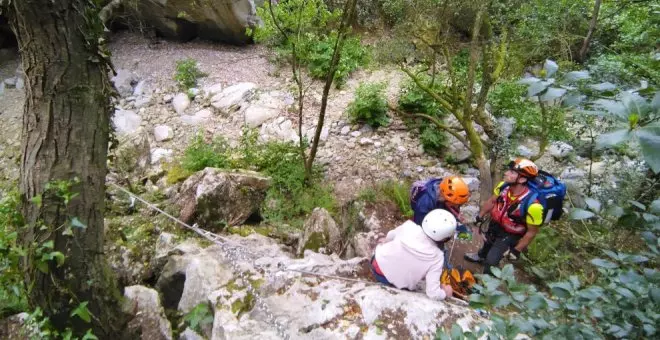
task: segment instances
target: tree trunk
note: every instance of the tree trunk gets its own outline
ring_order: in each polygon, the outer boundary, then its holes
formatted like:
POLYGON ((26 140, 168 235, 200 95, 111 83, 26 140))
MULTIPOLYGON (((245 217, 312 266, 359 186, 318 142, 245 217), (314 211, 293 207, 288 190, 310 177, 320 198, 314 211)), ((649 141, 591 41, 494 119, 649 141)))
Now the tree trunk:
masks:
POLYGON ((344 41, 349 30, 352 19, 355 15, 356 6, 357 0, 348 0, 345 4, 343 12, 341 24, 337 33, 337 40, 334 47, 333 56, 330 65, 330 69, 326 78, 322 96, 321 106, 309 156, 305 162, 306 176, 309 181, 320 140, 320 136, 323 128, 330 88, 335 76, 341 56, 344 41))
POLYGON ((585 62, 589 46, 591 40, 594 32, 596 28, 599 11, 601 3, 601 0, 595 0, 594 8, 587 35, 585 37, 580 51, 578 57, 578 62, 585 62))
POLYGON ((103 222, 106 167, 108 146, 112 88, 108 80, 109 65, 100 54, 99 39, 103 32, 97 9, 91 8, 92 1, 84 0, 21 0, 11 2, 10 17, 21 48, 22 64, 26 74, 26 100, 24 108, 20 184, 22 199, 22 211, 28 225, 22 238, 26 246, 38 246, 47 241, 53 241, 54 247, 51 251, 58 251, 65 255, 65 262, 58 266, 55 261, 47 261, 46 273, 35 269, 40 259, 38 255, 28 255, 26 281, 31 290, 29 298, 32 305, 41 307, 56 328, 72 327, 75 334, 81 334, 91 327, 98 338, 118 338, 125 324, 121 311, 119 290, 103 256, 104 226, 103 222), (84 301, 88 301, 88 308, 92 315, 91 325, 76 316, 71 316, 71 311, 84 301), (69 189, 61 190, 48 185, 52 181, 72 181, 70 191, 78 196, 63 199, 69 189), (86 228, 77 223, 70 230, 72 218, 77 218, 86 228), (73 231, 71 235, 64 235, 67 230, 73 231))

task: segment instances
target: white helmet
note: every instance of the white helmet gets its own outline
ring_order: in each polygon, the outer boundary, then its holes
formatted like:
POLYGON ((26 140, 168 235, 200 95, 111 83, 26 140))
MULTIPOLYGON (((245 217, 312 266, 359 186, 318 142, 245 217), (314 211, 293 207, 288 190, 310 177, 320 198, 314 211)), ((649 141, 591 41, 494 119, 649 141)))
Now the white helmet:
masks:
POLYGON ((457 220, 449 211, 442 209, 436 209, 429 212, 422 221, 422 229, 427 236, 435 241, 440 241, 450 237, 455 233, 457 226, 457 220))

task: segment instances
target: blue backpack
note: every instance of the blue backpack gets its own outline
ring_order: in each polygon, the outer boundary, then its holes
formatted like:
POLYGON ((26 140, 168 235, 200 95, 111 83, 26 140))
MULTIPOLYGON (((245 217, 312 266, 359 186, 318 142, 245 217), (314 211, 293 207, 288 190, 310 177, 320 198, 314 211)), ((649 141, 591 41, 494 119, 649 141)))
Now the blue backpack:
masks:
MULTIPOLYGON (((563 203, 566 193, 566 185, 557 178, 547 172, 540 170, 538 175, 534 180, 528 181, 528 186, 530 193, 521 203, 521 211, 526 213, 529 205, 537 200, 543 207, 543 225, 551 221, 560 219, 563 213, 563 203)), ((509 184, 504 184, 501 189, 503 189, 509 184)))
POLYGON ((422 220, 425 215, 432 210, 438 208, 438 203, 437 199, 439 183, 442 181, 442 178, 432 178, 425 180, 420 180, 413 183, 410 190, 410 206, 414 213, 413 219, 415 223, 421 225, 422 220))

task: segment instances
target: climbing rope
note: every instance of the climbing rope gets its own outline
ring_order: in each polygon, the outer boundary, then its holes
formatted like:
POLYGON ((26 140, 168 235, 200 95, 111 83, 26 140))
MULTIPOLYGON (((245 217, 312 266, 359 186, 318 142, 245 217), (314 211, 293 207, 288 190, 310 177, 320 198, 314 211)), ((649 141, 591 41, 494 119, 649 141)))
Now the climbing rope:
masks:
POLYGON ((199 228, 196 224, 191 226, 164 211, 153 204, 145 200, 126 189, 114 183, 109 183, 114 187, 143 203, 148 207, 166 216, 172 220, 212 242, 220 246, 228 260, 232 268, 246 286, 246 290, 253 296, 255 302, 255 306, 265 314, 266 322, 272 326, 277 330, 278 335, 287 340, 289 339, 285 326, 277 320, 265 301, 257 290, 250 281, 247 273, 241 269, 238 263, 239 259, 247 261, 253 261, 254 257, 251 258, 249 251, 242 246, 228 239, 221 236, 199 228))
MULTIPOLYGON (((289 339, 285 326, 277 320, 265 301, 255 287, 251 284, 246 271, 241 270, 238 261, 241 260, 254 262, 256 255, 252 253, 242 245, 232 241, 226 238, 203 229, 199 228, 197 224, 190 225, 171 215, 123 187, 113 183, 108 183, 112 186, 125 193, 130 196, 131 206, 137 200, 144 204, 149 208, 167 217, 178 224, 192 231, 210 241, 220 246, 228 260, 233 270, 238 273, 239 278, 246 284, 246 289, 254 298, 255 306, 264 312, 267 322, 277 330, 278 335, 285 339, 289 339)), ((301 274, 359 283, 371 286, 377 286, 394 291, 399 291, 394 287, 387 286, 381 283, 351 278, 308 271, 299 269, 287 268, 281 263, 278 266, 279 272, 285 271, 296 272, 301 274)), ((454 297, 449 297, 446 301, 463 306, 469 306, 468 302, 454 297)), ((481 311, 477 311, 480 315, 485 316, 481 311)))

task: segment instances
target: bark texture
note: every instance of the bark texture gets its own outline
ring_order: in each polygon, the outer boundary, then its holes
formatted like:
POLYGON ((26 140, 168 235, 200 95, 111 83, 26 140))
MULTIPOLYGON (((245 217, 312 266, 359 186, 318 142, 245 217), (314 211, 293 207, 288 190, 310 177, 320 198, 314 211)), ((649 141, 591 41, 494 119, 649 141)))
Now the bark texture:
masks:
POLYGON ((110 122, 110 96, 113 91, 109 81, 109 65, 99 53, 102 26, 92 0, 21 0, 11 2, 10 15, 12 26, 17 36, 22 56, 22 66, 26 74, 26 101, 24 109, 20 185, 23 201, 22 211, 28 225, 22 237, 26 245, 38 245, 50 240, 54 241, 54 250, 65 254, 65 261, 59 267, 55 261, 49 261, 47 274, 34 268, 39 256, 28 256, 26 280, 31 287, 30 302, 42 308, 57 328, 72 326, 77 334, 91 328, 99 338, 115 338, 125 325, 119 304, 120 295, 103 256, 103 222, 106 167, 110 122), (76 180, 69 190, 77 195, 66 204, 57 190, 47 184, 53 181, 67 181, 76 180), (69 314, 82 301, 87 301, 92 317, 91 325, 69 314), (75 217, 87 227, 72 228, 73 235, 62 235, 75 217), (41 198, 41 205, 34 202, 34 197, 41 198))

